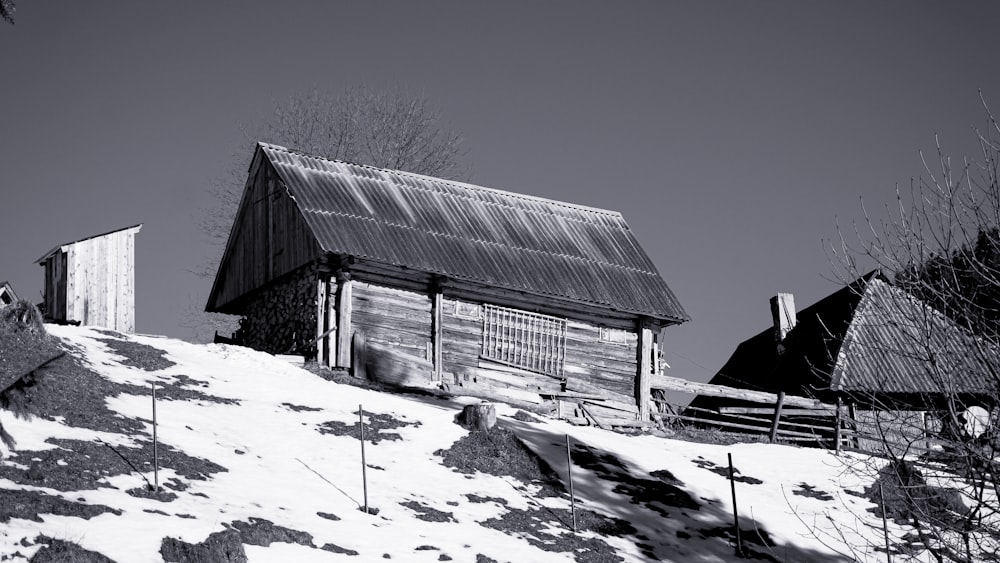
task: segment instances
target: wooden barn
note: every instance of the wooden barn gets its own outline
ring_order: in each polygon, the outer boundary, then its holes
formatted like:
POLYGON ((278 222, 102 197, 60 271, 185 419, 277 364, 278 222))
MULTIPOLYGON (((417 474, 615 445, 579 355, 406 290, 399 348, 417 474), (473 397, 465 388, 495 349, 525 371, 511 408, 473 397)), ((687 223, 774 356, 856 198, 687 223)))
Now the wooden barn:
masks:
POLYGON ((135 236, 141 228, 139 224, 57 246, 35 261, 45 269, 44 295, 45 315, 47 321, 98 326, 128 333, 134 332, 135 322, 134 303, 135 299, 134 256, 135 236))
MULTIPOLYGON (((901 444, 918 438, 921 433, 940 430, 949 407, 994 409, 998 390, 996 374, 1000 372, 1000 356, 984 342, 971 336, 943 315, 892 284, 876 270, 860 278, 814 304, 797 312, 792 294, 779 294, 771 299, 772 325, 739 345, 725 365, 709 383, 736 388, 814 398, 828 405, 839 405, 848 413, 860 437, 856 442, 865 450, 875 450, 882 446, 876 437, 883 433, 901 444)), ((699 394, 689 405, 690 417, 734 422, 733 418, 718 413, 759 406, 743 401, 699 394)))
POLYGON ((244 193, 205 310, 244 316, 235 337, 240 343, 272 353, 314 356, 325 366, 350 369, 354 375, 415 385, 461 386, 468 393, 528 403, 596 424, 649 420, 649 376, 656 373, 663 329, 689 318, 619 213, 413 174, 339 162, 264 143, 256 147, 244 193))

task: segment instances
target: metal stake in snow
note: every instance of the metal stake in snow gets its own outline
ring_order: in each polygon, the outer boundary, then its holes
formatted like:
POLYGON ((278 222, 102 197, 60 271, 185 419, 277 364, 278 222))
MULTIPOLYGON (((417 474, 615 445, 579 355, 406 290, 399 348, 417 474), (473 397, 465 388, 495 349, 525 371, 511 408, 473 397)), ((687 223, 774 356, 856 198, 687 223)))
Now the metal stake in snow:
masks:
POLYGON ((362 470, 363 482, 364 504, 364 509, 365 513, 369 513, 367 489, 366 464, 365 449, 365 441, 363 415, 363 406, 359 404, 359 416, 360 434, 361 450, 362 470))
POLYGON ((566 441, 567 460, 568 468, 568 476, 571 499, 571 508, 573 532, 577 533, 577 521, 575 511, 575 496, 572 472, 572 464, 569 435, 567 433, 565 437, 566 441))
POLYGON ((886 504, 884 496, 883 486, 880 480, 879 485, 879 492, 881 504, 882 520, 885 544, 886 545, 887 563, 891 563, 892 561, 886 516, 886 504))
POLYGON ((731 490, 733 506, 734 526, 734 535, 736 543, 736 555, 742 558, 744 555, 742 544, 741 533, 739 524, 737 504, 732 456, 731 453, 727 453, 729 466, 729 478, 731 485, 731 490))
POLYGON ((152 384, 152 409, 153 431, 153 455, 155 492, 159 493, 158 468, 158 457, 157 434, 156 396, 156 385, 154 381, 152 384))

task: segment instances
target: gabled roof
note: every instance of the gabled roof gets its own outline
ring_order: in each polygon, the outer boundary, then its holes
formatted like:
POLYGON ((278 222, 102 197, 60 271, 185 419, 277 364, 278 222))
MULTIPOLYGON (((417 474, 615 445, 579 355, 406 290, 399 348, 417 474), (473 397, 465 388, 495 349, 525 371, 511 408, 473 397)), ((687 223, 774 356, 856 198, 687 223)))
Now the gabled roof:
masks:
POLYGON ((359 165, 312 156, 275 145, 260 143, 257 148, 275 169, 323 251, 507 289, 548 296, 676 322, 690 319, 619 213, 414 174, 359 165))
POLYGON ((946 389, 954 393, 978 393, 997 388, 1000 357, 991 345, 971 335, 942 314, 904 291, 876 278, 869 282, 848 329, 842 340, 830 381, 831 388, 847 391, 877 390, 886 393, 915 393, 940 391, 946 389))
POLYGON ((740 345, 711 383, 736 387, 819 396, 835 391, 852 393, 905 394, 940 393, 944 388, 956 393, 987 393, 998 386, 994 374, 1000 365, 1000 355, 932 308, 891 284, 877 272, 872 272, 797 313, 797 323, 783 342, 784 352, 779 355, 773 328, 768 328, 740 345), (934 355, 936 370, 928 370, 930 353, 934 355))
POLYGON ((33 263, 39 264, 45 261, 57 252, 64 251, 71 245, 119 232, 133 229, 137 232, 142 228, 142 223, 131 226, 117 229, 99 234, 86 237, 70 242, 58 245, 53 248, 33 263))

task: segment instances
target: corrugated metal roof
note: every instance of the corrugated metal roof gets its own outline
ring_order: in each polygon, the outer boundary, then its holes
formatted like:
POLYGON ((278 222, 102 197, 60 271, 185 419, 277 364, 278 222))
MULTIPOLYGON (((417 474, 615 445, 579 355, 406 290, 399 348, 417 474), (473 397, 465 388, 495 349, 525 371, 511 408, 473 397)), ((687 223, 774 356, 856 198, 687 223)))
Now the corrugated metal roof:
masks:
POLYGON ((939 392, 946 389, 954 393, 978 393, 996 388, 1000 359, 992 346, 961 329, 942 314, 902 290, 892 286, 876 277, 868 283, 841 345, 831 379, 831 387, 847 391, 864 391, 875 390, 886 393, 914 393, 939 392))
POLYGON ((258 147, 275 168, 323 250, 497 287, 559 298, 667 320, 682 321, 690 319, 628 227, 620 213, 413 174, 358 165, 308 155, 282 147, 261 143, 258 147))
MULTIPOLYGON (((978 340, 941 314, 902 290, 893 286, 876 272, 872 272, 797 313, 798 322, 783 342, 785 353, 778 354, 773 328, 768 328, 742 343, 710 383, 775 392, 780 391, 832 400, 832 391, 880 395, 940 395, 946 389, 955 393, 990 394, 997 388, 996 374, 1000 368, 1000 354, 985 342, 978 340)), ((725 400, 699 396, 691 405, 703 407, 717 406, 725 400)))

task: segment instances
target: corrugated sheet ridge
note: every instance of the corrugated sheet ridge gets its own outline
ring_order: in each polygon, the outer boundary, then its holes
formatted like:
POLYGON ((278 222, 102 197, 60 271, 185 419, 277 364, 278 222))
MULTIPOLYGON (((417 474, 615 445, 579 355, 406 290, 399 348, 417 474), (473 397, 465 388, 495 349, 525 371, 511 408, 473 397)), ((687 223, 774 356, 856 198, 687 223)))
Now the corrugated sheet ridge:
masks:
MULTIPOLYGON (((345 166, 364 169, 369 171, 429 182, 433 184, 442 185, 463 189, 476 193, 489 193, 507 198, 521 200, 527 202, 535 202, 553 206, 605 215, 616 218, 623 218, 622 214, 617 211, 594 207, 502 190, 495 188, 470 184, 453 180, 447 180, 405 171, 382 168, 364 164, 360 164, 308 154, 292 149, 268 143, 258 142, 262 147, 267 149, 284 152, 305 159, 320 160, 345 166)), ((417 183, 406 183, 407 187, 428 191, 427 188, 417 183)), ((481 201, 481 203, 503 206, 504 204, 497 202, 481 201)), ((318 172, 331 173, 330 171, 320 168, 309 168, 318 172)), ((442 195, 461 197, 444 191, 442 195)), ((524 209, 530 212, 534 210, 524 209)))

